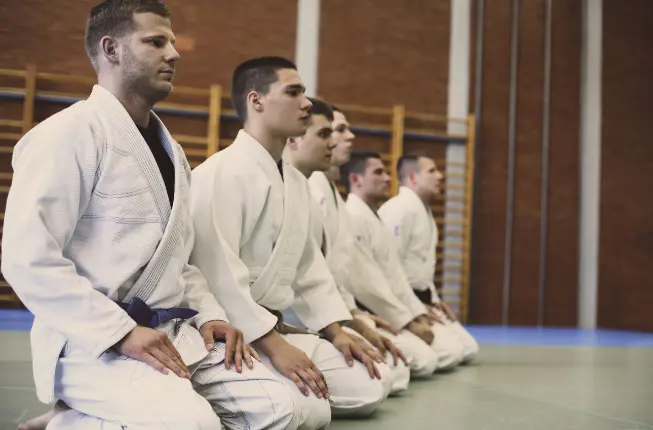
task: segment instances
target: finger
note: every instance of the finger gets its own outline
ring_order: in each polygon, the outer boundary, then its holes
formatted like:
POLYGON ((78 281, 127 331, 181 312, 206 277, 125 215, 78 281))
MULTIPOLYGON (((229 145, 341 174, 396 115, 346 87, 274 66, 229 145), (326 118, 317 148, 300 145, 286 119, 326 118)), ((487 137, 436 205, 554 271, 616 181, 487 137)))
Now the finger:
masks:
POLYGON ((352 352, 355 357, 362 363, 367 367, 370 377, 373 378, 375 374, 374 369, 375 369, 374 362, 373 358, 364 351, 364 350, 352 347, 352 352))
POLYGON ((351 348, 352 350, 352 346, 348 345, 343 348, 344 349, 342 352, 346 362, 351 368, 353 365, 353 358, 351 348))
POLYGON ((233 362, 233 358, 236 346, 236 340, 231 333, 227 332, 225 336, 226 349, 225 362, 225 367, 229 370, 233 362))
POLYGON ((188 368, 185 364, 180 354, 176 348, 169 339, 165 336, 164 344, 163 346, 167 349, 171 358, 175 360, 175 361, 180 367, 183 371, 187 373, 188 378, 190 378, 190 372, 188 368))
POLYGON ((398 349, 398 355, 406 366, 409 366, 408 360, 407 359, 402 351, 398 349))
POLYGON ((371 378, 377 377, 377 379, 381 379, 380 373, 374 363, 373 358, 368 355, 363 351, 355 351, 356 356, 360 362, 362 362, 366 367, 371 378))
POLYGON ((151 355, 164 365, 168 369, 177 375, 181 378, 188 379, 184 370, 178 365, 174 359, 170 357, 169 352, 164 350, 158 349, 154 349, 148 352, 151 355))
POLYGON ((215 340, 214 338, 213 331, 209 329, 204 328, 201 332, 207 351, 211 351, 213 349, 215 340))
POLYGON ((328 386, 326 379, 322 372, 317 368, 314 363, 311 363, 310 369, 317 375, 318 375, 321 381, 321 384, 318 380, 318 386, 323 390, 324 398, 329 400, 330 396, 328 386))
POLYGON ((377 350, 373 348, 367 347, 363 350, 368 355, 375 361, 378 363, 382 363, 385 361, 383 357, 378 350, 377 350))
POLYGON ((378 380, 381 380, 382 378, 381 374, 379 370, 374 363, 371 363, 373 368, 374 374, 378 380))
POLYGON ((383 341, 381 341, 377 346, 377 348, 381 356, 385 357, 387 351, 383 341))
POLYGON ((239 332, 238 334, 232 336, 236 337, 235 358, 235 363, 237 372, 240 373, 242 372, 243 347, 243 341, 242 336, 239 332))
POLYGON ((169 370, 162 363, 149 353, 144 352, 138 360, 145 363, 160 373, 167 375, 169 374, 169 370))
POLYGON ((393 348, 390 352, 393 358, 394 367, 398 365, 399 356, 399 352, 398 350, 393 348))
POLYGON ((360 360, 366 367, 368 371, 370 378, 374 378, 376 375, 380 380, 380 375, 378 374, 378 370, 369 356, 361 356, 360 360))
POLYGON ((309 373, 310 369, 301 369, 296 372, 308 386, 315 394, 319 398, 323 398, 323 391, 319 388, 317 382, 321 380, 317 375, 311 374, 312 372, 309 373))
POLYGON ((248 345, 247 347, 252 357, 254 357, 257 361, 262 362, 262 361, 256 350, 252 347, 248 345))
POLYGON ((180 354, 174 345, 167 336, 165 336, 164 341, 164 342, 175 354, 179 359, 180 360, 182 360, 182 358, 180 354))
POLYGON ((321 391, 324 398, 328 399, 330 396, 327 383, 325 378, 322 372, 313 364, 306 370, 317 379, 315 381, 321 391))
POLYGON ((296 384, 298 388, 305 396, 309 396, 309 391, 306 386, 303 382, 301 378, 294 372, 290 372, 284 375, 285 376, 296 384))
POLYGON ((253 369, 253 362, 250 351, 250 347, 248 345, 244 345, 242 349, 243 351, 243 358, 246 364, 249 369, 253 369))

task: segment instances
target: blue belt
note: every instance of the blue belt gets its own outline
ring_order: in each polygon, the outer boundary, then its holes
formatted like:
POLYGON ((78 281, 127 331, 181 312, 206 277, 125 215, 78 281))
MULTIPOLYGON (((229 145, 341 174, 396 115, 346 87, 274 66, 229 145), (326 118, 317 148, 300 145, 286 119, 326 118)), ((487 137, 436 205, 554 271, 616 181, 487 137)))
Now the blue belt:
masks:
POLYGON ((147 327, 154 328, 167 322, 174 319, 181 319, 183 320, 191 318, 197 315, 197 311, 187 308, 152 309, 145 302, 135 297, 129 304, 120 303, 119 305, 138 325, 147 327))

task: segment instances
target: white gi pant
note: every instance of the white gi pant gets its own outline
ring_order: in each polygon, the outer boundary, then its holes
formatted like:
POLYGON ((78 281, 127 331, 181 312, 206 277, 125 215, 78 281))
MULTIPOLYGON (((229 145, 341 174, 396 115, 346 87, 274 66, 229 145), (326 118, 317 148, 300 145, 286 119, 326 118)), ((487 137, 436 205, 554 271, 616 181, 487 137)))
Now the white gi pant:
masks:
POLYGON ((375 411, 385 398, 384 388, 381 381, 370 377, 364 365, 358 361, 354 361, 354 366, 350 368, 341 352, 331 343, 315 335, 307 334, 285 334, 281 336, 289 343, 302 351, 310 358, 325 377, 330 396, 328 400, 320 399, 309 389, 309 396, 304 396, 294 382, 281 375, 273 366, 268 356, 258 351, 266 367, 278 377, 292 394, 294 402, 299 405, 297 409, 301 411, 297 419, 300 429, 318 429, 325 428, 330 423, 331 417, 366 417, 375 411))
MULTIPOLYGON (((410 370, 400 359, 397 365, 394 364, 394 360, 391 354, 387 351, 385 358, 387 363, 375 363, 382 377, 381 381, 383 384, 386 398, 391 395, 398 395, 406 391, 408 387, 410 379, 410 370)), ((378 351, 375 347, 360 334, 354 330, 348 327, 343 327, 344 330, 351 335, 364 340, 368 345, 378 351)), ((392 336, 386 336, 392 340, 392 336)))
POLYGON ((438 364, 438 371, 448 371, 453 369, 463 361, 464 353, 464 346, 457 336, 450 328, 448 324, 432 323, 431 328, 434 335, 434 340, 431 346, 437 354, 439 359, 438 364))
POLYGON ((222 422, 226 428, 287 429, 297 429, 293 396, 275 374, 255 360, 253 371, 243 365, 242 373, 226 369, 221 355, 214 350, 207 358, 190 368, 193 382, 180 378, 172 373, 163 375, 144 363, 107 352, 97 359, 80 352, 73 352, 59 359, 55 379, 55 395, 73 409, 56 415, 48 426, 48 430, 106 430, 127 428, 131 430, 171 430, 175 429, 220 430, 222 422))
POLYGON ((463 347, 461 364, 467 364, 475 360, 478 355, 480 348, 477 342, 471 334, 457 321, 450 321, 446 320, 445 325, 449 332, 453 334, 462 345, 463 347))
POLYGON ((370 327, 375 328, 378 333, 391 339, 397 348, 400 349, 405 356, 409 364, 410 377, 417 378, 428 378, 435 372, 439 364, 439 357, 435 350, 414 334, 406 330, 402 330, 397 336, 387 331, 377 327, 372 319, 363 315, 357 315, 356 318, 360 319, 370 327))

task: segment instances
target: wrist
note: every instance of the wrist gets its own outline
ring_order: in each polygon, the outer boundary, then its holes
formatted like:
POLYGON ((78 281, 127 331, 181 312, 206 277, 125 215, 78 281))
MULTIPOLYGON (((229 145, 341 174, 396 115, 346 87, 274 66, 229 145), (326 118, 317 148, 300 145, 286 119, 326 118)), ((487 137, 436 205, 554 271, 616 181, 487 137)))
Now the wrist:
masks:
POLYGON ((269 332, 257 339, 252 342, 252 345, 256 348, 261 350, 264 354, 268 356, 272 356, 274 351, 281 346, 287 342, 274 330, 270 330, 269 332))
POLYGON ((325 339, 329 341, 330 342, 332 342, 335 337, 340 334, 344 332, 338 323, 332 323, 321 330, 321 332, 325 339))

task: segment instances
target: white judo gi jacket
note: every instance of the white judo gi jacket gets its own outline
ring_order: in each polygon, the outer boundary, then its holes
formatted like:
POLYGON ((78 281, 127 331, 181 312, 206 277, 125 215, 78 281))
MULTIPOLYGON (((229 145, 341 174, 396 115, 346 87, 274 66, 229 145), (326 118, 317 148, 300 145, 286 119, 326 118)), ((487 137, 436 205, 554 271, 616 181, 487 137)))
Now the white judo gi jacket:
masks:
POLYGON ((322 253, 311 235, 311 199, 306 178, 295 168, 286 162, 282 162, 283 179, 277 164, 267 150, 242 129, 230 146, 212 156, 193 170, 191 193, 191 211, 197 235, 190 262, 198 266, 207 279, 211 291, 224 306, 230 322, 242 331, 246 342, 253 342, 274 328, 277 318, 266 309, 282 312, 290 308, 308 329, 318 331, 332 323, 351 320, 352 316, 340 296, 322 253))
POLYGON ((224 312, 210 292, 204 279, 197 269, 186 263, 192 245, 193 234, 187 205, 190 169, 181 147, 174 141, 162 123, 152 114, 151 120, 159 122, 160 137, 175 167, 174 205, 170 206, 164 182, 152 152, 124 107, 108 90, 96 85, 88 98, 50 117, 28 132, 15 146, 12 162, 14 176, 6 207, 2 245, 2 272, 23 303, 35 316, 31 337, 35 383, 39 399, 47 404, 53 401, 55 367, 62 351, 75 350, 98 358, 134 328, 137 324, 117 303, 127 303, 137 296, 152 308, 188 307, 200 312, 197 316, 180 324, 170 321, 158 329, 169 334, 187 365, 192 365, 208 355, 201 335, 195 328, 210 320, 227 320, 224 312))
POLYGON ((378 213, 391 234, 394 238, 405 273, 412 288, 417 291, 430 290, 433 303, 439 303, 440 301, 433 281, 436 263, 436 248, 438 241, 438 229, 430 209, 426 207, 414 191, 407 187, 401 186, 398 194, 382 205, 378 213))
POLYGON ((402 328, 417 316, 426 314, 425 307, 414 294, 407 280, 400 262, 395 245, 384 224, 367 204, 354 194, 349 194, 346 204, 346 208, 350 216, 352 231, 362 262, 355 274, 353 291, 356 298, 365 306, 389 322, 397 329, 402 328))
POLYGON ((351 291, 351 283, 350 278, 352 271, 356 269, 354 254, 354 242, 349 225, 348 215, 345 208, 345 204, 337 190, 331 188, 331 183, 323 172, 314 172, 308 180, 311 194, 318 206, 319 218, 323 223, 326 259, 329 268, 335 280, 341 295, 349 310, 356 309, 355 299, 351 291))

